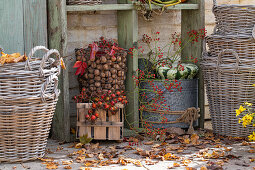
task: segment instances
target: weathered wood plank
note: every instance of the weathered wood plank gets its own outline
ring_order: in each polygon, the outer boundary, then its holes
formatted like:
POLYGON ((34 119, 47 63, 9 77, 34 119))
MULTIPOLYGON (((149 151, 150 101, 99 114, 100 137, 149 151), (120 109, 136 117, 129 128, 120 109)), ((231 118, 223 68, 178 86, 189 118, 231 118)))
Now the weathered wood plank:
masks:
POLYGON ((10 53, 19 52, 22 54, 24 53, 24 43, 23 16, 23 9, 22 0, 1 0, 0 3, 0 44, 4 49, 6 53, 10 53))
POLYGON ((41 1, 35 0, 27 0, 23 1, 24 24, 24 39, 25 51, 27 55, 34 46, 42 45, 47 47, 48 46, 47 41, 47 11, 46 0, 39 0, 41 1))
MULTIPOLYGON (((67 8, 67 12, 76 12, 91 11, 95 11, 116 10, 135 10, 137 7, 133 4, 105 4, 101 5, 96 5, 92 6, 86 5, 68 5, 67 8)), ((189 9, 198 9, 199 7, 199 5, 197 4, 179 4, 177 5, 168 7, 164 10, 172 10, 189 9)), ((152 9, 161 9, 161 7, 153 5, 152 4, 152 9)))
MULTIPOLYGON (((205 27, 205 12, 204 7, 205 3, 204 0, 189 0, 188 3, 195 3, 199 4, 199 9, 195 10, 182 10, 182 16, 181 14, 182 19, 181 23, 182 29, 181 28, 182 34, 182 39, 187 39, 187 33, 188 31, 200 29, 205 27)), ((187 45, 183 50, 182 53, 182 60, 185 61, 187 60, 186 57, 191 57, 191 56, 199 58, 198 59, 198 65, 201 60, 203 47, 203 43, 202 40, 197 43, 187 45)), ((202 129, 204 126, 204 83, 201 69, 200 69, 198 77, 199 77, 199 99, 198 103, 201 110, 200 115, 199 125, 202 129)))
MULTIPOLYGON (((53 48, 59 50, 61 54, 61 55, 65 56, 66 54, 67 33, 66 32, 67 27, 66 10, 66 0, 48 0, 47 4, 48 12, 48 34, 49 48, 53 48)), ((69 106, 70 108, 69 99, 69 89, 68 70, 68 66, 67 69, 62 71, 59 77, 59 87, 61 91, 61 92, 54 117, 52 129, 52 137, 59 140, 66 141, 70 141, 70 127, 69 106)))
MULTIPOLYGON (((133 59, 129 54, 127 57, 127 66, 128 68, 126 82, 126 88, 128 100, 129 102, 126 108, 126 116, 127 120, 125 126, 130 128, 133 127, 139 127, 139 113, 138 108, 139 110, 138 99, 138 90, 132 77, 132 76, 136 74, 136 70, 138 69, 138 56, 134 54, 133 59)), ((137 11, 135 10, 130 10, 128 11, 118 11, 117 13, 118 27, 118 40, 121 47, 128 49, 132 47, 137 46, 138 34, 138 20, 137 11)), ((118 1, 118 3, 126 3, 123 1, 118 1)), ((131 1, 126 1, 127 3, 131 3, 131 1)))

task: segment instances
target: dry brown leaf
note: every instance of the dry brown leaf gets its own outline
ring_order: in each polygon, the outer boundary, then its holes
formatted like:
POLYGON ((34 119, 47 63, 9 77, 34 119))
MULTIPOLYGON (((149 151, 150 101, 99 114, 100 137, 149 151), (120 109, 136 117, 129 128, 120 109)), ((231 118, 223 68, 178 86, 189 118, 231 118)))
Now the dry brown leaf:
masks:
POLYGON ((99 161, 100 160, 103 160, 104 158, 104 156, 101 152, 98 156, 99 161))
POLYGON ((85 156, 79 156, 76 158, 76 162, 81 163, 85 162, 85 156))
POLYGON ((97 144, 91 144, 91 148, 92 150, 97 149, 99 149, 99 143, 95 143, 97 144))
POLYGON ((185 167, 185 170, 197 170, 195 168, 189 167, 185 167))
POLYGON ((251 145, 249 142, 243 141, 241 145, 243 146, 247 146, 251 145))
POLYGON ((160 144, 156 144, 151 147, 153 148, 157 148, 161 146, 160 144))
POLYGON ((178 163, 173 163, 173 166, 176 167, 180 167, 180 164, 178 163))
POLYGON ((44 162, 53 162, 55 160, 52 158, 37 158, 40 160, 44 162))
POLYGON ((138 143, 139 141, 137 138, 131 137, 128 139, 128 142, 133 142, 138 143))
POLYGON ((47 162, 46 169, 58 169, 58 166, 53 162, 49 162, 48 164, 47 162))
POLYGON ((133 161, 133 164, 139 167, 142 167, 143 166, 141 162, 139 161, 133 161))
POLYGON ((191 143, 194 145, 199 145, 200 144, 199 140, 199 136, 197 134, 193 134, 192 136, 191 134, 191 143))
POLYGON ((70 165, 74 162, 71 160, 69 161, 62 161, 62 165, 70 165))
POLYGON ((71 128, 71 132, 72 134, 76 134, 76 130, 73 128, 71 128))
POLYGON ((188 166, 189 163, 191 163, 191 160, 185 159, 187 160, 182 160, 181 163, 185 165, 183 166, 188 166))
POLYGON ((174 160, 179 159, 179 157, 174 155, 175 154, 168 153, 164 155, 164 159, 167 160, 174 160))
POLYGON ((177 153, 181 153, 185 150, 177 150, 177 153))
POLYGON ((81 143, 77 143, 75 146, 76 149, 78 149, 82 148, 83 144, 81 143))
POLYGON ((80 170, 92 170, 92 168, 84 167, 80 167, 80 170))
POLYGON ((70 166, 64 166, 64 169, 72 169, 72 167, 70 166))
POLYGON ((93 158, 94 156, 94 154, 86 154, 86 157, 89 158, 93 158))
POLYGON ((155 143, 152 141, 148 141, 150 142, 144 142, 144 145, 153 145, 155 143))
POLYGON ((251 153, 255 153, 255 149, 251 149, 247 152, 251 153))
MULTIPOLYGON (((60 61, 61 68, 65 70, 66 68, 63 58, 61 56, 60 61)), ((74 132, 73 134, 75 134, 74 132)))

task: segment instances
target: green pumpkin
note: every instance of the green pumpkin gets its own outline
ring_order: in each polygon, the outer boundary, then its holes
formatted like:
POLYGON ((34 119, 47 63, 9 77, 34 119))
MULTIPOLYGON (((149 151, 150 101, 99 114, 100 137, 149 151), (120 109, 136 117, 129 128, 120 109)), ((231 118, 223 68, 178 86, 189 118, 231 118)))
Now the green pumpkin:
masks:
POLYGON ((177 77, 177 75, 178 71, 176 67, 173 67, 167 71, 167 79, 172 80, 176 79, 177 77))
POLYGON ((158 66, 157 67, 157 72, 159 76, 162 80, 165 80, 167 77, 167 73, 170 69, 171 68, 164 66, 166 67, 158 66))
POLYGON ((199 70, 198 66, 194 64, 188 63, 190 64, 186 64, 186 67, 190 69, 191 71, 187 78, 189 79, 193 79, 197 74, 199 70))
POLYGON ((186 79, 189 75, 191 71, 190 68, 187 67, 187 64, 182 63, 178 68, 178 74, 177 75, 178 79, 186 79), (181 66, 183 66, 183 70, 182 67, 181 66))

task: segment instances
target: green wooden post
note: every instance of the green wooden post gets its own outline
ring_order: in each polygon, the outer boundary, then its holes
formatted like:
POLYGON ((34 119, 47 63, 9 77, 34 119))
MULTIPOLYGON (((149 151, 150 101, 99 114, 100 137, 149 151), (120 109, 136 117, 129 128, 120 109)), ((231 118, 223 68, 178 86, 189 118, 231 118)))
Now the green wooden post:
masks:
MULTIPOLYGON (((199 9, 195 10, 182 10, 181 18, 182 18, 181 24, 182 28, 181 27, 182 34, 182 38, 183 40, 188 38, 187 32, 193 30, 197 30, 205 27, 205 7, 204 9, 205 4, 204 0, 189 0, 188 3, 195 3, 199 4, 199 9)), ((190 44, 186 46, 182 52, 182 60, 185 61, 187 56, 189 59, 191 56, 199 58, 198 59, 198 65, 201 60, 203 47, 203 43, 204 42, 200 41, 198 43, 190 44)), ((199 108, 201 109, 200 116, 199 125, 202 129, 204 126, 204 82, 202 74, 202 71, 200 70, 198 75, 199 79, 199 94, 198 98, 199 98, 198 102, 199 108)))
POLYGON ((25 51, 27 55, 33 47, 36 46, 40 45, 48 47, 47 40, 47 11, 46 0, 39 0, 41 1, 35 0, 23 0, 23 7, 24 23, 24 39, 25 51))
MULTIPOLYGON (((66 9, 65 11, 66 5, 66 0, 48 0, 48 34, 49 48, 53 48, 59 50, 60 54, 65 57, 66 51, 66 46, 67 36, 66 32, 67 26, 66 9)), ((69 105, 69 88, 68 71, 68 67, 66 70, 62 70, 61 74, 59 77, 59 87, 61 91, 61 92, 54 117, 52 131, 53 138, 63 141, 70 141, 70 128, 69 105)))
MULTIPOLYGON (((127 62, 128 72, 127 70, 126 87, 127 95, 129 102, 126 108, 126 116, 127 120, 125 126, 129 128, 135 127, 135 128, 139 127, 138 96, 138 90, 136 87, 135 82, 132 77, 132 76, 136 74, 136 70, 138 69, 138 56, 133 56, 133 58, 132 59, 130 55, 128 55, 127 62)), ((117 13, 118 27, 118 41, 121 47, 128 49, 132 47, 137 46, 138 32, 138 19, 137 12, 134 8, 133 10, 122 11, 118 11, 117 13)), ((120 4, 125 3, 132 3, 131 1, 127 0, 118 0, 119 5, 120 4)))
POLYGON ((24 29, 23 22, 23 7, 22 0, 1 0, 0 3, 0 44, 4 49, 6 53, 11 53, 18 52, 22 54, 24 53, 24 32, 23 27, 24 29))

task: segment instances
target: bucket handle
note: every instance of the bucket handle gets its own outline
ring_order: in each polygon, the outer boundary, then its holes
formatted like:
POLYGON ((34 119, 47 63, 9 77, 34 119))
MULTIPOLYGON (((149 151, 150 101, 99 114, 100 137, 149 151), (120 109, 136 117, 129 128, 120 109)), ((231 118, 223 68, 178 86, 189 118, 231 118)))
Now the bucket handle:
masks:
POLYGON ((216 67, 218 71, 222 73, 222 70, 220 68, 220 64, 222 64, 222 57, 223 57, 225 53, 231 53, 235 56, 236 60, 236 64, 235 69, 237 74, 239 71, 239 65, 241 62, 239 57, 236 51, 231 49, 225 49, 223 50, 219 53, 217 63, 217 67, 216 67))
MULTIPOLYGON (((58 98, 59 94, 60 94, 60 90, 58 88, 58 77, 60 73, 61 69, 60 67, 60 63, 57 63, 57 68, 58 68, 57 72, 53 74, 48 77, 47 77, 46 81, 42 84, 41 91, 41 99, 44 103, 46 100, 46 98, 51 98, 55 99, 58 98), (47 87, 48 87, 50 83, 54 83, 54 93, 49 95, 50 94, 46 94, 47 87)), ((53 50, 49 50, 43 57, 42 61, 40 65, 40 70, 42 75, 44 74, 43 71, 43 69, 45 65, 45 61, 47 61, 49 57, 49 56, 53 55, 53 54, 57 56, 58 60, 60 58, 60 54, 59 54, 58 50, 52 49, 53 50)), ((59 62, 60 62, 60 60, 56 61, 59 62)))

